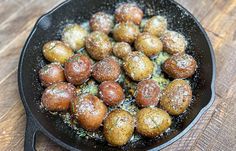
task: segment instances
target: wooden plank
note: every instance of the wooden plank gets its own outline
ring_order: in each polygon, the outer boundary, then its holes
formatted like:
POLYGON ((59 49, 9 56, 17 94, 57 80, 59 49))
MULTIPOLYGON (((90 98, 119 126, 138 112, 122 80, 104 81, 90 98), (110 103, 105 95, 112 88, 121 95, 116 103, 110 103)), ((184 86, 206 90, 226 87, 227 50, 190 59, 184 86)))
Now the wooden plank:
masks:
POLYGON ((195 143, 196 144, 192 146, 191 150, 226 150, 231 151, 236 150, 236 144, 235 146, 236 138, 236 126, 235 124, 236 120, 235 115, 236 117, 236 101, 235 103, 236 98, 230 98, 228 99, 221 99, 220 102, 221 102, 216 108, 211 119, 204 130, 195 143))
POLYGON ((210 11, 215 8, 215 3, 216 5, 217 0, 203 0, 197 1, 191 0, 185 1, 187 0, 175 0, 179 3, 189 11, 201 22, 210 11))
POLYGON ((225 39, 225 43, 226 42, 230 39, 233 39, 234 35, 234 34, 236 31, 236 1, 234 0, 230 0, 222 1, 222 0, 216 2, 214 9, 211 9, 205 18, 204 20, 203 18, 202 24, 209 30, 213 32, 218 34, 221 37, 225 39))
POLYGON ((38 0, 40 1, 35 1, 27 7, 20 13, 18 13, 10 19, 5 22, 4 24, 0 24, 0 44, 1 42, 0 49, 0 61, 0 68, 6 70, 0 74, 0 83, 4 78, 4 77, 10 73, 13 69, 17 67, 20 54, 22 48, 31 30, 34 25, 36 20, 44 13, 47 11, 56 4, 62 2, 56 0, 47 2, 47 3, 42 2, 42 0, 38 0), (7 65, 6 62, 10 62, 7 65))
POLYGON ((0 9, 0 23, 4 22, 10 18, 17 15, 18 12, 22 12, 22 8, 23 9, 31 4, 33 0, 28 0, 27 3, 22 2, 24 1, 18 0, 1 0, 0 3, 0 8, 4 8, 5 9, 0 9))

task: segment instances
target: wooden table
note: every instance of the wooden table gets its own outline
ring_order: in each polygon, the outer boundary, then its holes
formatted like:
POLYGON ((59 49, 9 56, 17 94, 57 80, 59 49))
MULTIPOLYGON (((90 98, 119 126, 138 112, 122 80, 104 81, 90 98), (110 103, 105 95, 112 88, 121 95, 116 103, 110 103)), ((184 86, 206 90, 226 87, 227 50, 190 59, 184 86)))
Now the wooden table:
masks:
MULTIPOLYGON (((177 0, 180 3, 185 7, 199 20, 206 30, 211 40, 215 51, 217 67, 216 90, 216 100, 210 109, 203 115, 199 121, 186 135, 176 142, 164 149, 165 150, 227 150, 231 151, 236 150, 236 77, 236 0, 177 0)), ((26 119, 24 109, 18 93, 17 82, 17 67, 22 47, 38 17, 46 12, 53 7, 63 1, 61 0, 0 0, 0 88, 0 151, 11 150, 23 150, 25 126, 26 119)), ((37 150, 43 151, 50 150, 64 150, 41 134, 37 135, 37 150)))

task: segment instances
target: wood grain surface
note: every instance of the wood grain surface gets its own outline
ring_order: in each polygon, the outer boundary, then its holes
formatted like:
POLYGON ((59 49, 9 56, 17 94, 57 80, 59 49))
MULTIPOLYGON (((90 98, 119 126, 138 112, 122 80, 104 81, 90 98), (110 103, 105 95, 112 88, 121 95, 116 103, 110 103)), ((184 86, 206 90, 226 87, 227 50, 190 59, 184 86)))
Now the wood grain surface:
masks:
MULTIPOLYGON (((186 135, 176 142, 164 149, 165 151, 173 150, 177 151, 190 150, 223 150, 236 151, 236 62, 236 0, 176 0, 191 12, 201 23, 209 35, 215 51, 217 68, 216 85, 216 100, 212 106, 201 118, 197 123, 186 135)), ((23 150, 24 138, 26 119, 24 109, 18 93, 17 82, 17 67, 21 50, 25 41, 37 19, 39 17, 58 4, 63 0, 0 0, 0 75, 0 151, 16 151, 23 150)), ((39 151, 59 151, 64 150, 52 142, 46 137, 39 133, 37 137, 36 149, 39 151)))

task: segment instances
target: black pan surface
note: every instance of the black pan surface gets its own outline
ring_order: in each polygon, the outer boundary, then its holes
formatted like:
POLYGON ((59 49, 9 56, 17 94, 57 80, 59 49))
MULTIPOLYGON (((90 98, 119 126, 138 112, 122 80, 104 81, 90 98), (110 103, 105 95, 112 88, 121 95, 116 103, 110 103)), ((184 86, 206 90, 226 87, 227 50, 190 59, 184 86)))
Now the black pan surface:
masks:
POLYGON ((185 9, 182 6, 171 0, 141 0, 136 2, 144 11, 147 18, 157 14, 166 16, 168 20, 169 29, 177 31, 185 35, 188 41, 187 53, 193 55, 198 64, 198 72, 190 79, 193 92, 193 102, 188 111, 183 115, 177 118, 174 118, 174 123, 171 128, 171 132, 167 133, 160 137, 153 139, 143 139, 135 143, 130 143, 123 147, 119 148, 115 148, 110 146, 105 142, 80 138, 70 127, 63 123, 62 118, 43 112, 40 108, 40 100, 43 89, 38 79, 38 70, 48 62, 43 58, 42 51, 42 46, 46 41, 60 39, 60 33, 64 26, 69 23, 81 23, 89 19, 93 13, 100 11, 104 11, 109 13, 113 13, 117 4, 125 1, 117 0, 69 0, 61 4, 40 18, 37 22, 26 42, 21 54, 18 71, 18 80, 19 90, 27 115, 27 122, 25 140, 25 150, 34 150, 35 134, 39 131, 43 133, 58 144, 69 150, 91 150, 95 149, 100 150, 150 150, 148 149, 158 150, 163 148, 172 143, 184 135, 197 121, 206 110, 210 107, 214 100, 215 62, 213 50, 210 42, 204 30, 197 20, 185 9))

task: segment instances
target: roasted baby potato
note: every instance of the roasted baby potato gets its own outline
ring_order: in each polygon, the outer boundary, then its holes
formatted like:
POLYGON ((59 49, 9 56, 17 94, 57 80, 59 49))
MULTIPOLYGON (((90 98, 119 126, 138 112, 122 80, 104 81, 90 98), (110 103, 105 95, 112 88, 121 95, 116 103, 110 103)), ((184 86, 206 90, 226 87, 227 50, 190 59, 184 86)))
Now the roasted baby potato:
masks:
POLYGON ((89 23, 92 30, 93 31, 100 31, 105 33, 108 34, 110 33, 114 25, 113 21, 113 17, 110 15, 106 13, 102 12, 98 12, 93 15, 92 16, 89 23))
POLYGON ((68 60, 65 64, 65 74, 67 81, 75 85, 79 85, 87 81, 91 74, 92 70, 92 65, 90 60, 87 56, 79 54, 75 54, 75 55, 68 59, 68 60))
POLYGON ((61 83, 52 84, 51 86, 47 87, 43 93, 42 98, 41 97, 42 104, 47 110, 52 111, 65 111, 69 109, 70 104, 72 100, 76 95, 76 88, 71 84, 70 83, 60 82, 61 83))
POLYGON ((85 45, 85 39, 88 34, 88 32, 83 28, 79 25, 77 24, 71 24, 67 25, 64 29, 62 33, 62 41, 66 43, 74 50, 78 50, 84 47, 85 45))
POLYGON ((124 100, 125 96, 122 88, 119 84, 113 81, 105 81, 101 83, 99 87, 99 93, 100 97, 106 105, 110 106, 114 106, 117 105, 124 100))
POLYGON ((86 41, 86 49, 89 54, 93 59, 97 60, 101 60, 107 57, 111 54, 112 50, 112 44, 109 39, 109 38, 105 33, 98 31, 94 31, 87 36, 86 41))
POLYGON ((185 111, 188 107, 189 106, 192 99, 192 91, 190 86, 186 81, 179 79, 175 79, 177 80, 172 81, 165 89, 161 98, 160 103, 161 107, 169 113, 169 114, 174 115, 179 115, 185 111))
POLYGON ((171 118, 167 112, 161 109, 157 108, 142 108, 137 114, 137 119, 136 124, 137 124, 136 128, 137 132, 141 134, 143 136, 151 138, 155 137, 161 134, 167 130, 170 127, 171 123, 171 118))
POLYGON ((168 74, 170 77, 178 79, 188 78, 192 76, 195 72, 197 67, 197 64, 194 58, 191 56, 187 54, 176 54, 169 58, 164 62, 163 67, 164 72, 168 74))
POLYGON ((72 112, 76 119, 77 119, 80 126, 89 131, 94 131, 98 129, 100 127, 107 112, 107 108, 105 104, 95 96, 91 94, 83 94, 73 99, 71 106, 72 112))
POLYGON ((43 54, 46 59, 51 62, 58 62, 62 64, 64 64, 66 60, 67 61, 73 54, 73 50, 68 46, 64 43, 60 41, 50 41, 45 44, 44 43, 43 50, 43 54))
POLYGON ((160 89, 156 82, 157 81, 151 80, 144 80, 140 82, 139 82, 137 86, 137 89, 135 95, 135 99, 138 106, 142 107, 155 106, 157 105, 159 101, 160 89))
POLYGON ((166 18, 165 18, 162 16, 153 16, 152 18, 148 19, 145 25, 143 30, 144 32, 148 32, 153 35, 159 37, 160 37, 164 34, 167 29, 167 22, 166 18))
POLYGON ((113 37, 116 41, 121 42, 133 43, 137 37, 139 33, 139 27, 133 23, 131 22, 124 22, 120 23, 116 25, 115 26, 113 30, 113 37))
POLYGON ((124 62, 124 68, 126 72, 126 73, 129 77, 135 81, 142 81, 142 80, 150 78, 153 72, 154 66, 152 62, 147 56, 140 52, 132 52, 126 59, 124 62))
POLYGON ((113 146, 121 146, 126 144, 130 139, 131 138, 134 131, 134 120, 132 116, 129 112, 119 109, 115 110, 113 110, 107 117, 104 122, 104 124, 103 133, 107 142, 113 146))
POLYGON ((118 62, 113 58, 111 57, 107 57, 109 58, 106 58, 96 63, 93 68, 92 75, 96 81, 97 80, 98 82, 109 81, 116 81, 118 79, 121 72, 120 66, 118 62))
POLYGON ((161 38, 161 39, 163 43, 163 50, 170 54, 173 54, 184 53, 187 46, 187 43, 184 36, 181 34, 177 32, 173 31, 168 31, 166 32, 165 32, 161 38))
POLYGON ((163 47, 163 45, 160 39, 155 36, 154 36, 149 33, 143 33, 139 35, 135 41, 135 47, 137 51, 139 51, 143 52, 146 56, 150 57, 154 57, 154 56, 158 55, 159 52, 162 51, 163 47))
POLYGON ((115 11, 115 18, 117 22, 127 22, 129 21, 134 23, 138 25, 141 23, 143 16, 143 12, 136 4, 132 3, 123 3, 125 4, 121 4, 115 11))
POLYGON ((113 54, 117 57, 124 60, 132 51, 132 49, 130 45, 128 43, 124 42, 120 42, 116 43, 113 47, 113 54))

